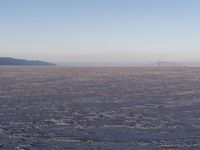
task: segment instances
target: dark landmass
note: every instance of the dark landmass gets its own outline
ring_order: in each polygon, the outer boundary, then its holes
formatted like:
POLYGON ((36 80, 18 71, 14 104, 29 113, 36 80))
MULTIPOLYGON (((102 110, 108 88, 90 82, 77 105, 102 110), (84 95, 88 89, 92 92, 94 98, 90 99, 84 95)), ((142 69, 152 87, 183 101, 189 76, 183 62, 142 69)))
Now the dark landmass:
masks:
POLYGON ((8 57, 0 57, 0 65, 26 65, 41 66, 54 66, 55 64, 42 61, 36 60, 31 60, 19 59, 8 57))
POLYGON ((0 66, 0 149, 3 150, 158 150, 200 150, 200 68, 174 67, 128 67, 122 68, 112 67, 86 67, 80 68, 76 67, 72 68, 50 67, 12 67, 0 66))

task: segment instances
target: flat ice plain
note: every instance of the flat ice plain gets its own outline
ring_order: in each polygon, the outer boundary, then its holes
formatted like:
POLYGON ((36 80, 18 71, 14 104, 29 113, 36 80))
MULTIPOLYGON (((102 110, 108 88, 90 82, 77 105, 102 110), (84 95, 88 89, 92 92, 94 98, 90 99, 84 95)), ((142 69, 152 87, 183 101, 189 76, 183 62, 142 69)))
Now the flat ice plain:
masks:
POLYGON ((121 68, 113 67, 88 67, 82 68, 76 67, 72 68, 56 67, 10 67, 2 66, 0 69, 0 149, 4 150, 108 150, 152 150, 156 149, 167 150, 186 150, 191 149, 196 150, 200 150, 200 68, 175 67, 170 68, 148 67, 127 67, 121 68))

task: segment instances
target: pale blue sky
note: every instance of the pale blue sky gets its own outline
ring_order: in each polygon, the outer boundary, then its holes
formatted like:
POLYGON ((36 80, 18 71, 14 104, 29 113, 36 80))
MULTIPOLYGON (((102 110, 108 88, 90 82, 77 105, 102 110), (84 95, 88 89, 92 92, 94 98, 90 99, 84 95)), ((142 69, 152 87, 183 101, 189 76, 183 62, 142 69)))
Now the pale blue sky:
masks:
POLYGON ((32 59, 39 59, 56 62, 96 62, 111 63, 115 62, 122 63, 142 62, 163 60, 164 61, 198 61, 200 57, 200 0, 0 0, 0 56, 9 56, 32 59))

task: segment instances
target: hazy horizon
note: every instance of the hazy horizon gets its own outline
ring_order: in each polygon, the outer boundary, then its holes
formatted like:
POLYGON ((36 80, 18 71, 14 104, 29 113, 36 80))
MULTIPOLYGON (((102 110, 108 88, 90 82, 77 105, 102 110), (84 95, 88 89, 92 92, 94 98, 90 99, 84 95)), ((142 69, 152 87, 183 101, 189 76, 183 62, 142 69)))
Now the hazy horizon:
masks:
MULTIPOLYGON (((200 62, 198 61, 183 62, 171 61, 165 61, 159 60, 157 61, 150 61, 126 62, 94 62, 96 61, 90 62, 77 62, 79 61, 73 62, 68 62, 70 61, 62 62, 48 62, 51 63, 56 64, 56 66, 61 66, 72 67, 87 66, 85 67, 94 66, 100 66, 105 67, 103 66, 114 67, 132 67, 152 66, 158 66, 159 63, 163 63, 162 67, 165 63, 167 64, 171 64, 173 66, 179 66, 196 67, 200 67, 200 62)), ((30 61, 46 61, 44 60, 35 59, 19 58, 7 56, 4 57, 0 57, 0 59, 3 58, 7 58, 16 59, 21 60, 19 59, 30 61)))
POLYGON ((200 48, 199 40, 200 36, 200 32, 199 28, 200 22, 199 18, 200 12, 200 1, 196 0, 170 0, 166 1, 154 0, 142 0, 138 1, 134 0, 104 0, 100 1, 96 0, 87 0, 83 1, 79 0, 70 1, 58 0, 57 1, 51 0, 32 0, 28 1, 22 0, 1 0, 0 5, 0 56, 22 58, 36 60, 43 60, 58 63, 62 62, 67 63, 103 63, 108 64, 112 63, 123 64, 129 64, 163 61, 182 62, 199 62, 200 48))

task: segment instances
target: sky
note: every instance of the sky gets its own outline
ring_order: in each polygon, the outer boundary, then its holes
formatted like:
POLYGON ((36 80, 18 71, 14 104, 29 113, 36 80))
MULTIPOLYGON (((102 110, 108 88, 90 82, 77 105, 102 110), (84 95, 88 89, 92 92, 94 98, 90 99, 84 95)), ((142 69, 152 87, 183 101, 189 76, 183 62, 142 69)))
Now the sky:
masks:
POLYGON ((39 59, 53 62, 104 63, 130 63, 141 62, 170 61, 183 62, 200 61, 200 8, 200 0, 0 0, 0 56, 5 56, 30 59, 39 59))

